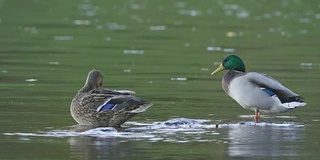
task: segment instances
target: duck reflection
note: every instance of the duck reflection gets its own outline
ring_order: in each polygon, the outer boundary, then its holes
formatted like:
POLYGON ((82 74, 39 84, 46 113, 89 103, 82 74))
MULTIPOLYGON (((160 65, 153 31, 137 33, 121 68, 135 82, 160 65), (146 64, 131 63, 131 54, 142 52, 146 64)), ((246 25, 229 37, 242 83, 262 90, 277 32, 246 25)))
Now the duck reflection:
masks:
POLYGON ((231 127, 228 134, 228 139, 229 143, 228 148, 228 152, 229 156, 234 157, 272 157, 293 156, 297 155, 299 150, 299 145, 302 140, 304 136, 304 127, 283 127, 268 125, 264 126, 252 125, 245 126, 231 127))
MULTIPOLYGON (((124 141, 123 139, 115 137, 94 137, 86 135, 82 135, 84 136, 78 136, 72 137, 69 139, 70 147, 70 154, 72 159, 104 159, 108 158, 115 159, 121 159, 125 157, 129 157, 133 154, 131 150, 134 150, 132 143, 124 141)), ((91 127, 78 125, 71 130, 78 132, 84 132, 90 130, 95 128, 91 127)), ((110 128, 106 128, 100 129, 104 132, 114 132, 121 131, 120 127, 116 129, 111 127, 110 128)))
POLYGON ((122 142, 117 138, 108 138, 81 136, 75 136, 77 137, 72 137, 69 139, 70 147, 70 151, 71 157, 69 158, 76 159, 104 159, 108 158, 117 159, 121 159, 125 157, 130 157, 132 151, 134 150, 132 144, 129 142, 122 142))

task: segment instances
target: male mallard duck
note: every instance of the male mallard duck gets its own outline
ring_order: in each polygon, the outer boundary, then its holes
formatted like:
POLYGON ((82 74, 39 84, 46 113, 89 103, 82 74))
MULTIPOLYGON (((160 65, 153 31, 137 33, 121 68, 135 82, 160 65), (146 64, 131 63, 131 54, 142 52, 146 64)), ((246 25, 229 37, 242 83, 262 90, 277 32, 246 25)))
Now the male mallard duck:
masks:
POLYGON ((133 96, 134 92, 132 91, 119 91, 102 88, 103 78, 102 73, 98 70, 94 69, 88 73, 87 79, 84 86, 80 89, 73 99, 70 108, 72 117, 81 125, 94 126, 99 126, 118 127, 132 117, 139 113, 143 112, 149 108, 152 104, 145 100, 133 96))
POLYGON ((230 55, 225 58, 217 69, 213 71, 211 75, 213 75, 223 70, 229 70, 224 76, 222 80, 222 86, 225 92, 245 109, 250 109, 255 111, 255 122, 260 122, 260 112, 267 114, 279 113, 288 111, 295 108, 304 106, 306 104, 300 96, 284 86, 279 82, 273 78, 261 73, 253 72, 245 72, 245 66, 242 60, 238 56, 234 55, 230 55))

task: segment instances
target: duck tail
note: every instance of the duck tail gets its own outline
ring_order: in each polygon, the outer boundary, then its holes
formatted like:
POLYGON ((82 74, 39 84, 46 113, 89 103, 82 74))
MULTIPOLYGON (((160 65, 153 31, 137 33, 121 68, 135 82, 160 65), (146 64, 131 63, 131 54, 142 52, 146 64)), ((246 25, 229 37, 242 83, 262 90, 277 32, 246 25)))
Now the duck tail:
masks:
POLYGON ((145 112, 148 108, 152 106, 154 104, 148 103, 144 104, 141 105, 137 108, 129 112, 134 113, 140 113, 145 112))
POLYGON ((279 98, 281 102, 283 107, 293 109, 293 108, 302 107, 306 105, 308 103, 305 103, 302 97, 298 96, 295 96, 293 97, 279 98))

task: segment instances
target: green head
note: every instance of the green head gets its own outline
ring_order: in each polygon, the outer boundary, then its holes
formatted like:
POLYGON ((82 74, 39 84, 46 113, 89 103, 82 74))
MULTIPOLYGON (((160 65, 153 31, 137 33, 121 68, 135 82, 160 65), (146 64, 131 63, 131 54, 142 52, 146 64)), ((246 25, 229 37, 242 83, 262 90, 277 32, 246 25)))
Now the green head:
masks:
POLYGON ((211 75, 213 75, 221 71, 226 69, 229 70, 234 70, 238 71, 245 72, 245 66, 243 62, 240 57, 239 57, 235 55, 230 55, 226 57, 222 62, 218 68, 214 71, 213 71, 211 75))

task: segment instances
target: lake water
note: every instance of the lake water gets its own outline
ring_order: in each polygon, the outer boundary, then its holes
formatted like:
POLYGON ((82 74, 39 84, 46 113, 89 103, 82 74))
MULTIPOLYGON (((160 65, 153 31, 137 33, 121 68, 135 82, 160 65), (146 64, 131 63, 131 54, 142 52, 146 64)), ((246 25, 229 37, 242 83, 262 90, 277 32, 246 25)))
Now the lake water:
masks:
POLYGON ((77 0, 60 1, 38 0, 0 0, 0 128, 0 159, 234 159, 317 159, 320 155, 319 150, 320 118, 319 97, 320 45, 320 3, 314 0, 248 1, 141 1, 137 0, 119 1, 77 0), (209 75, 216 68, 223 58, 230 54, 238 54, 244 61, 248 71, 263 72, 275 78, 306 99, 307 106, 290 112, 272 116, 262 116, 262 122, 257 124, 252 121, 254 112, 244 109, 224 93, 221 86, 222 73, 214 76, 209 75), (101 70, 105 76, 104 87, 120 90, 125 89, 136 91, 137 95, 155 104, 145 112, 136 116, 123 125, 121 129, 107 128, 84 128, 76 125, 69 112, 71 99, 84 83, 88 72, 94 68, 101 70))

